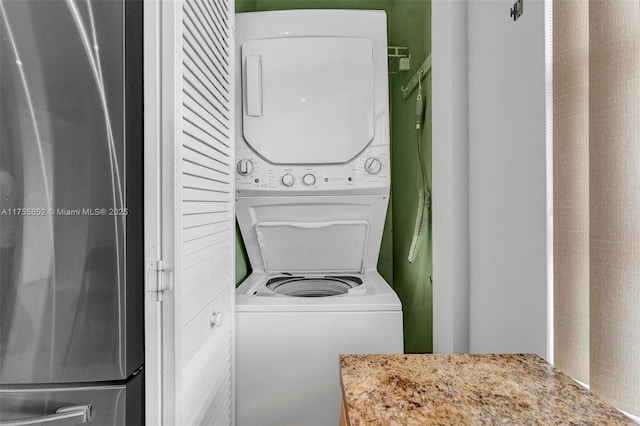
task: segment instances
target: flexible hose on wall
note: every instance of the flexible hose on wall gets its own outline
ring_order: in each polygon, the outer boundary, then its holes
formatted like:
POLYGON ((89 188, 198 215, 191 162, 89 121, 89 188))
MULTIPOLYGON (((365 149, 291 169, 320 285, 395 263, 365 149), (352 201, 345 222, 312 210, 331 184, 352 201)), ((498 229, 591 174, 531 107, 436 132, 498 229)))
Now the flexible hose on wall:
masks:
POLYGON ((431 198, 431 194, 428 188, 427 178, 424 163, 424 158, 422 150, 422 143, 421 132, 424 110, 424 102, 422 94, 421 86, 416 99, 416 136, 418 159, 421 176, 421 188, 418 193, 418 204, 416 214, 416 222, 409 252, 408 259, 409 263, 414 263, 421 245, 424 238, 424 234, 428 231, 428 217, 430 209, 431 198))

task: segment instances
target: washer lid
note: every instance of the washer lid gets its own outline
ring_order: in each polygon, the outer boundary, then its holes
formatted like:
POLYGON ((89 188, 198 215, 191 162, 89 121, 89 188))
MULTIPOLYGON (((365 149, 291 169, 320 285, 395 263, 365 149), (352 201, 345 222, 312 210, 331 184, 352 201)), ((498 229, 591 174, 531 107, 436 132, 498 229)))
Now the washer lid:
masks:
POLYGON ((387 195, 356 195, 346 196, 321 196, 315 195, 248 197, 237 197, 236 202, 236 213, 242 236, 253 271, 265 272, 270 275, 286 273, 306 275, 331 275, 342 274, 349 275, 376 268, 386 213, 387 195))
POLYGON ((322 271, 343 272, 363 272, 365 266, 364 262, 370 223, 364 220, 345 220, 343 221, 306 222, 258 222, 255 226, 256 236, 266 274, 273 272, 305 273, 322 271))
POLYGON ((340 37, 299 37, 295 38, 280 38, 246 41, 242 46, 243 108, 243 135, 248 144, 260 155, 270 162, 277 164, 336 164, 349 162, 370 143, 374 136, 374 77, 373 46, 370 40, 362 38, 340 37))

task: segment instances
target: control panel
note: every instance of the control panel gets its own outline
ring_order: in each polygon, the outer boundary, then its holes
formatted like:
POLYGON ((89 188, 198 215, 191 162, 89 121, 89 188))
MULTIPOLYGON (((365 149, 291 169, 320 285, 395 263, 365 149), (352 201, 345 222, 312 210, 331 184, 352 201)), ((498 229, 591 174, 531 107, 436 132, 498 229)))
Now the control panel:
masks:
POLYGON ((387 145, 381 146, 370 146, 349 163, 336 165, 277 165, 271 164, 258 156, 248 147, 236 147, 236 190, 271 191, 306 191, 341 190, 361 188, 383 188, 389 186, 390 178, 390 162, 387 145))

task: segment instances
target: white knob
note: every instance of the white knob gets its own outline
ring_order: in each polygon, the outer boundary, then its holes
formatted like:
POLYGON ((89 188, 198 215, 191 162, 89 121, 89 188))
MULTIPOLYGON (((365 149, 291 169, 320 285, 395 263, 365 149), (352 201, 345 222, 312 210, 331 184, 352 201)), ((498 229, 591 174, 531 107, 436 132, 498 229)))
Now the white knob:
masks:
POLYGON ((306 174, 305 176, 304 174, 303 180, 304 184, 308 185, 312 185, 315 184, 316 180, 314 175, 312 174, 306 174))
POLYGON ((253 172, 254 168, 253 162, 249 159, 242 159, 238 161, 237 165, 237 169, 238 173, 242 176, 247 176, 251 174, 253 172))
POLYGON ((379 173, 380 172, 382 168, 382 164, 381 160, 376 157, 370 157, 365 161, 365 165, 364 166, 367 173, 371 175, 375 175, 379 173))
POLYGON ((295 178, 290 174, 285 174, 282 178, 282 182, 286 187, 290 187, 294 185, 295 181, 295 178))
POLYGON ((220 327, 222 323, 223 316, 223 312, 214 312, 210 315, 209 319, 211 327, 220 327))

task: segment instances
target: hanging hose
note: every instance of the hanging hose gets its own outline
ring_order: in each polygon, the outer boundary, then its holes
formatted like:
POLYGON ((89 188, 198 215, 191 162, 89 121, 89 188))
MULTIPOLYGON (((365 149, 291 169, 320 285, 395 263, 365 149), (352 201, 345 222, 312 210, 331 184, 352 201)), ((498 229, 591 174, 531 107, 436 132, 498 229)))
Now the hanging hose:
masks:
POLYGON ((422 88, 420 84, 416 101, 416 136, 418 159, 421 176, 421 187, 418 193, 418 204, 416 214, 416 222, 409 252, 408 259, 409 263, 413 263, 415 260, 428 226, 428 216, 430 208, 431 198, 431 194, 428 188, 427 178, 424 163, 424 158, 422 150, 422 142, 421 133, 424 111, 424 100, 422 94, 422 88))

